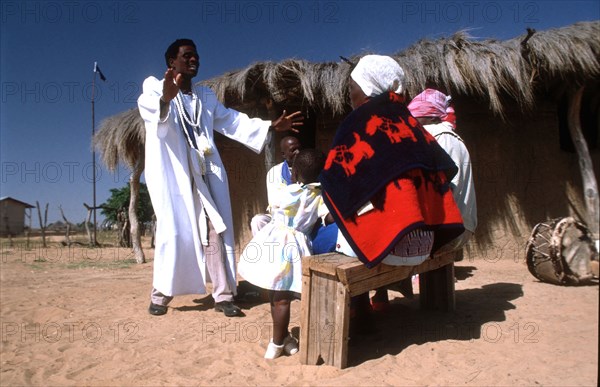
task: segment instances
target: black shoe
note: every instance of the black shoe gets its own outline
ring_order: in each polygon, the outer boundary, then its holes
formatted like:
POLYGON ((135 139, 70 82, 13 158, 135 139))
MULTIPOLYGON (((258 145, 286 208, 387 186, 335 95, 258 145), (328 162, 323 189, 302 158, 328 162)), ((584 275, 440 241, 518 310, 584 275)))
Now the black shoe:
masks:
POLYGON ((222 301, 224 302, 215 303, 215 308, 214 306, 215 311, 219 312, 223 312, 225 316, 229 317, 240 316, 242 315, 241 309, 235 305, 230 301, 222 301))
POLYGON ((148 309, 149 313, 152 315, 158 316, 166 314, 167 312, 168 307, 166 306, 150 303, 150 305, 148 309))

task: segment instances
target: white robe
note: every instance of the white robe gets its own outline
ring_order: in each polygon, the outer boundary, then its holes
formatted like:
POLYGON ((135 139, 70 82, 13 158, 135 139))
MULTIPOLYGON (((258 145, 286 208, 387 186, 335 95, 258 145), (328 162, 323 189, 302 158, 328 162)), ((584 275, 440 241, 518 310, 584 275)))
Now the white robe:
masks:
POLYGON ((200 134, 204 133, 213 154, 204 154, 210 195, 202 179, 200 164, 202 153, 190 148, 183 133, 175 107, 175 101, 171 101, 167 117, 161 122, 159 100, 162 94, 163 81, 151 76, 144 81, 142 94, 138 100, 138 106, 146 128, 145 159, 145 178, 157 219, 153 282, 154 288, 168 296, 206 293, 205 247, 201 241, 206 238, 205 211, 209 216, 216 230, 221 233, 225 246, 227 263, 226 268, 228 280, 232 289, 236 289, 236 277, 233 222, 227 176, 214 141, 214 130, 245 145, 257 153, 263 149, 271 122, 258 119, 252 119, 242 113, 224 107, 209 88, 194 85, 194 92, 200 100, 201 118, 201 133, 195 133, 196 143, 201 144, 200 134))
POLYGON ((424 128, 435 137, 440 146, 446 151, 458 167, 458 172, 451 181, 451 187, 453 196, 462 216, 465 229, 471 233, 475 232, 477 225, 477 212, 476 197, 470 155, 463 141, 457 133, 453 131, 451 123, 446 122, 432 125, 424 125, 424 128))

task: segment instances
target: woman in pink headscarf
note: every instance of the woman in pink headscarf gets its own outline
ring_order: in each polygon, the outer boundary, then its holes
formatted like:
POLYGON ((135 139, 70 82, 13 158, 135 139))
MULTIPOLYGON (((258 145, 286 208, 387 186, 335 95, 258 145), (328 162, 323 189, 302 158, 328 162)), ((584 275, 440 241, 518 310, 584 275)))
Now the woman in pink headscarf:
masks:
POLYGON ((408 106, 409 109, 414 117, 424 119, 418 121, 423 125, 442 122, 445 122, 449 124, 453 130, 456 129, 456 118, 455 111, 451 104, 451 97, 446 95, 436 89, 427 88, 413 99, 408 106))
POLYGON ((456 118, 453 108, 449 105, 450 97, 435 89, 427 88, 409 103, 408 108, 411 113, 436 140, 452 159, 458 167, 458 172, 451 180, 451 189, 462 216, 465 232, 442 248, 440 252, 458 250, 464 246, 473 234, 477 226, 477 216, 476 199, 470 155, 461 137, 455 132, 456 126, 456 118))

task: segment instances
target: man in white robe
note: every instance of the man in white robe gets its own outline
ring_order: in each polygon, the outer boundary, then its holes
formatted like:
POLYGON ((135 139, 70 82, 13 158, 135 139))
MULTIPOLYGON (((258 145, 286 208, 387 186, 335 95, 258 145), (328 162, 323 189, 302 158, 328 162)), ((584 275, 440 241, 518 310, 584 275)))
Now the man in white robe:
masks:
POLYGON ((302 124, 300 111, 286 116, 286 111, 273 122, 250 118, 244 114, 224 107, 209 88, 192 85, 192 79, 197 75, 199 60, 195 44, 190 39, 179 39, 169 46, 165 54, 167 69, 163 81, 151 76, 144 81, 142 94, 138 100, 138 106, 146 128, 145 157, 145 177, 157 219, 153 282, 149 314, 162 315, 167 312, 167 306, 175 295, 206 293, 206 276, 211 278, 216 310, 228 316, 240 316, 242 311, 232 303, 236 290, 236 277, 233 222, 227 176, 214 141, 214 130, 245 145, 257 153, 262 152, 269 130, 298 132, 294 127, 302 124))

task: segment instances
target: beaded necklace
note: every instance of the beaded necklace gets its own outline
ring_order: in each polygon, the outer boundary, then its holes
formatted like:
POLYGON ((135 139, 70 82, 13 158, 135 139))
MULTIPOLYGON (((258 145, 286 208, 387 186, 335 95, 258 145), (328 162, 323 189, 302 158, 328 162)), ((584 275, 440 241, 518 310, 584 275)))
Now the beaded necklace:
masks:
POLYGON ((198 98, 193 94, 196 103, 195 116, 193 122, 184 106, 183 99, 183 95, 181 90, 175 98, 175 103, 179 119, 181 123, 184 134, 191 147, 200 151, 203 157, 205 155, 212 155, 213 150, 207 136, 202 132, 200 123, 201 123, 200 103, 198 98), (199 132, 198 143, 196 141, 194 134, 194 132, 199 132))
POLYGON ((175 104, 177 108, 180 119, 185 122, 192 127, 197 128, 200 126, 200 110, 199 99, 195 97, 196 105, 194 121, 191 120, 190 116, 186 110, 183 103, 183 94, 180 90, 175 99, 175 104))
POLYGON ((194 149, 198 149, 194 134, 196 128, 200 127, 200 113, 199 102, 197 98, 196 100, 195 123, 191 120, 183 102, 183 95, 180 90, 178 94, 174 99, 177 112, 181 126, 183 132, 189 145, 194 149))

